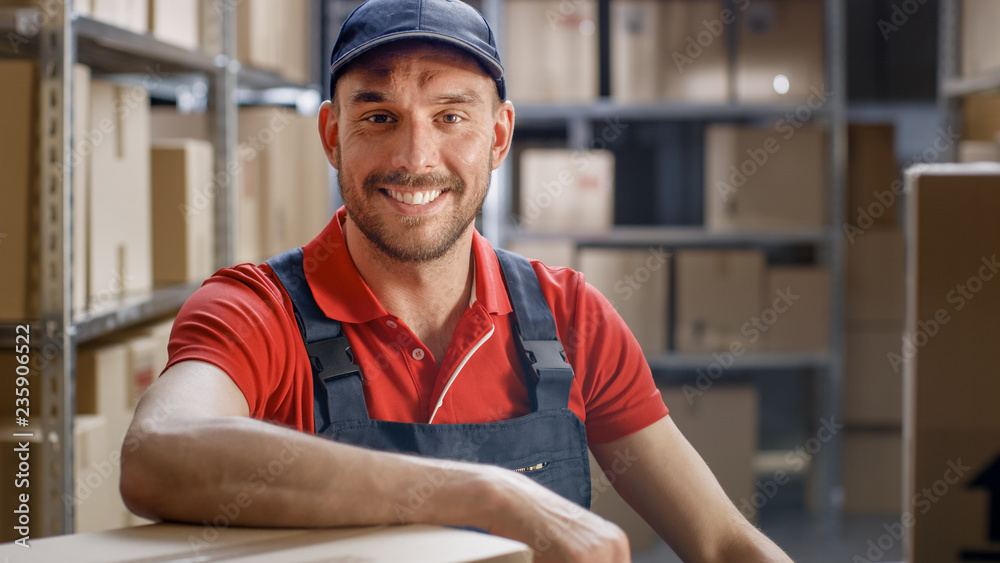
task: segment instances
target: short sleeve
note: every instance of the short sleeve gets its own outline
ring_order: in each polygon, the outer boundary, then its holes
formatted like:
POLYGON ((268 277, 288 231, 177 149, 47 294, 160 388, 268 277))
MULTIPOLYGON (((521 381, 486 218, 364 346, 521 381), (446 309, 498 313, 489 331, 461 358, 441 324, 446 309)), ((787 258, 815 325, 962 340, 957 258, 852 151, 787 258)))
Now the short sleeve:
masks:
POLYGON ((585 422, 589 443, 606 443, 622 438, 646 427, 667 415, 668 411, 656 386, 647 362, 638 342, 612 305, 597 289, 585 282, 582 274, 568 269, 550 269, 538 263, 535 267, 548 301, 553 308, 563 346, 578 378, 586 415, 585 422))
POLYGON ((182 307, 173 325, 168 348, 169 355, 168 368, 181 361, 198 360, 212 364, 228 374, 246 398, 252 417, 307 431, 312 431, 310 378, 302 376, 310 368, 294 319, 290 302, 267 267, 242 264, 220 270, 203 284, 182 307))

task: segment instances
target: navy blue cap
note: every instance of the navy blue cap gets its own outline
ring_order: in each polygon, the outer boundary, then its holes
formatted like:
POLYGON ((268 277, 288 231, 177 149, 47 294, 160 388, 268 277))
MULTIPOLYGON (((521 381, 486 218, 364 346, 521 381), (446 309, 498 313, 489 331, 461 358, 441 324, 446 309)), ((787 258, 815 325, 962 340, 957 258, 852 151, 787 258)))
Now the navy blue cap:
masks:
POLYGON ((500 99, 506 101, 506 94, 503 69, 492 30, 485 19, 477 10, 460 0, 367 0, 353 11, 343 23, 331 55, 331 68, 330 91, 332 96, 338 72, 348 63, 360 55, 382 44, 401 39, 425 39, 442 42, 458 47, 475 58, 495 81, 500 99))

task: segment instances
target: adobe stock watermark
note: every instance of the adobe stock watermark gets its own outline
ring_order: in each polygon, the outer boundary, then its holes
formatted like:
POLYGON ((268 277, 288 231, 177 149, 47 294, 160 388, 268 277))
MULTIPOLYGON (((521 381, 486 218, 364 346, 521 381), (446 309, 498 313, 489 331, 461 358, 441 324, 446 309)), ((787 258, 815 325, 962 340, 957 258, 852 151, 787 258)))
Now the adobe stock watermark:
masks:
POLYGON ((306 448, 298 441, 288 438, 283 441, 283 448, 272 460, 250 473, 242 490, 236 494, 231 502, 218 505, 219 513, 210 521, 204 521, 200 537, 194 534, 189 535, 188 542, 190 548, 195 555, 219 538, 220 530, 224 530, 234 525, 243 511, 253 504, 254 498, 264 493, 273 482, 279 478, 286 468, 295 462, 306 448))
POLYGON ((883 37, 884 41, 888 41, 890 34, 896 32, 909 21, 910 17, 914 16, 925 3, 928 0, 903 0, 902 2, 894 3, 891 9, 891 14, 888 20, 882 19, 878 19, 877 24, 878 28, 883 37))
POLYGON ((630 300, 634 295, 638 291, 653 278, 653 274, 663 268, 667 261, 670 254, 665 249, 665 244, 657 248, 651 248, 647 250, 648 255, 642 263, 634 267, 632 271, 614 283, 613 288, 615 293, 621 299, 608 299, 616 310, 624 303, 630 300))
POLYGON ((886 523, 882 527, 886 531, 877 538, 868 540, 867 544, 868 548, 864 555, 858 554, 851 559, 852 563, 873 563, 881 561, 889 551, 904 539, 905 531, 913 527, 916 521, 914 510, 921 515, 927 514, 936 503, 943 497, 971 470, 970 466, 965 466, 960 459, 947 461, 943 476, 918 492, 912 497, 910 505, 914 508, 903 513, 899 522, 886 523))
POLYGON ((521 206, 522 213, 514 217, 515 221, 523 225, 531 223, 539 219, 541 215, 566 193, 566 190, 577 183, 579 174, 586 173, 597 156, 592 151, 604 150, 612 143, 616 142, 628 128, 629 124, 621 122, 620 116, 606 118, 604 127, 599 135, 595 135, 588 144, 588 149, 573 151, 569 158, 570 168, 561 170, 554 179, 542 183, 542 190, 536 194, 530 201, 522 201, 521 206))
MULTIPOLYGON (((858 237, 862 236, 875 225, 875 220, 880 218, 897 203, 899 197, 903 195, 905 190, 905 183, 901 180, 895 180, 887 189, 871 193, 875 200, 866 207, 857 207, 855 223, 846 223, 842 225, 842 229, 849 243, 854 243, 858 237)), ((954 132, 952 125, 947 128, 938 128, 936 136, 930 147, 926 148, 921 154, 904 162, 903 170, 915 164, 936 162, 945 152, 949 150, 961 139, 961 135, 954 132)))
MULTIPOLYGON (((784 462, 796 472, 805 469, 813 457, 844 428, 844 424, 836 423, 833 417, 829 419, 820 419, 820 427, 817 431, 815 436, 810 438, 802 445, 786 453, 784 462)), ((756 484, 756 491, 748 498, 743 497, 737 504, 737 508, 749 521, 755 518, 760 510, 775 497, 781 487, 789 483, 791 478, 788 472, 783 469, 779 469, 768 479, 764 481, 758 480, 756 484)))
MULTIPOLYGON (((682 386, 682 390, 689 405, 693 405, 696 398, 708 391, 723 374, 737 363, 737 359, 744 355, 747 351, 747 346, 741 338, 732 341, 727 349, 721 352, 715 352, 711 354, 713 360, 706 369, 699 368, 696 370, 697 376, 694 385, 686 384, 682 386)), ((753 316, 741 326, 740 333, 747 338, 747 343, 751 345, 759 341, 770 328, 779 321, 781 315, 785 313, 801 299, 801 295, 793 293, 792 287, 788 286, 783 289, 775 289, 775 296, 770 307, 763 310, 759 316, 753 316)))
MULTIPOLYGON (((733 24, 737 18, 737 12, 729 8, 724 8, 716 19, 702 21, 703 30, 697 32, 697 34, 688 35, 685 41, 686 45, 683 52, 679 51, 674 51, 671 56, 679 73, 683 73, 686 66, 691 65, 725 32, 726 26, 733 24)), ((736 0, 735 5, 740 12, 745 11, 750 5, 750 0, 736 0)))
MULTIPOLYGON (((918 319, 916 332, 910 337, 902 336, 902 355, 892 351, 887 353, 887 359, 894 372, 898 374, 904 362, 913 358, 919 349, 925 346, 946 325, 953 319, 947 308, 937 308, 931 318, 925 319, 918 319)), ((985 286, 985 282, 992 280, 1000 270, 1000 262, 995 254, 989 257, 983 256, 974 274, 969 277, 963 282, 958 283, 945 295, 945 301, 952 305, 952 313, 963 310, 985 286)))
POLYGON ((586 4, 586 0, 561 0, 556 8, 549 8, 545 10, 545 17, 549 24, 550 28, 555 29, 560 25, 565 25, 568 20, 574 20, 573 23, 577 24, 580 32, 584 35, 592 35, 597 32, 596 24, 591 20, 582 18, 580 13, 582 5, 586 4))
POLYGON ((774 131, 780 135, 780 140, 774 136, 768 137, 760 146, 748 148, 746 152, 747 158, 737 164, 730 165, 728 182, 720 179, 716 183, 716 188, 720 193, 724 203, 730 203, 730 198, 756 174, 770 162, 772 156, 781 150, 783 142, 790 141, 801 128, 812 119, 816 112, 823 108, 834 93, 827 91, 824 84, 819 87, 810 86, 810 93, 805 102, 792 111, 786 113, 784 117, 775 122, 774 131))

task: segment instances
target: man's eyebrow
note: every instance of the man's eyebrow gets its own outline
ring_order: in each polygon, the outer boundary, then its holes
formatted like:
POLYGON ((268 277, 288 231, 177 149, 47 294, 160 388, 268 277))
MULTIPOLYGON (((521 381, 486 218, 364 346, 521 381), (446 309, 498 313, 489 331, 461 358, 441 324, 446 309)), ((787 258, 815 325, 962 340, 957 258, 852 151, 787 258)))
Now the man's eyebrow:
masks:
POLYGON ((436 97, 432 100, 437 104, 483 104, 483 99, 478 93, 467 91, 457 91, 455 92, 447 92, 436 97))
POLYGON ((366 103, 380 103, 388 101, 391 97, 383 92, 372 90, 359 90, 352 93, 346 102, 350 105, 356 105, 366 103))

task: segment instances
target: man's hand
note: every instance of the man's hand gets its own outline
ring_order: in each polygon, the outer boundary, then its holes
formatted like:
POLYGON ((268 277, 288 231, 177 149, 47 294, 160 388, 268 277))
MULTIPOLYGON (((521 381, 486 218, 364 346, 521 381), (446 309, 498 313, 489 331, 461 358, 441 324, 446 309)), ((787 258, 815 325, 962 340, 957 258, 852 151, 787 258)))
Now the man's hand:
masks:
POLYGON ((490 477, 495 489, 495 500, 500 509, 487 527, 491 533, 520 541, 529 545, 535 551, 535 561, 542 563, 627 563, 631 561, 628 539, 622 530, 614 524, 552 492, 522 475, 498 468, 490 470, 497 474, 490 477))

